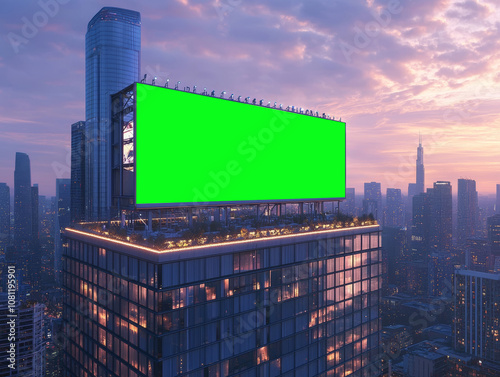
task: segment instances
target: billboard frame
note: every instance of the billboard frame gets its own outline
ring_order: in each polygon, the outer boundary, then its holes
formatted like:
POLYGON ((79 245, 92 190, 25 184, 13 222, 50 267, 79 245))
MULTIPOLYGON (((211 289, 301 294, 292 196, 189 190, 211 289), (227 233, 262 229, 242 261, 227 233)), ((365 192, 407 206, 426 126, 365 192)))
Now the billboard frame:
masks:
MULTIPOLYGON (((114 196, 113 205, 119 209, 152 210, 209 207, 246 206, 268 204, 294 204, 320 202, 330 202, 341 201, 345 199, 345 195, 341 197, 309 198, 272 200, 249 200, 227 201, 190 202, 170 203, 157 203, 137 204, 137 180, 136 182, 137 162, 137 84, 169 90, 181 91, 193 95, 204 96, 208 96, 217 100, 235 102, 233 99, 214 97, 200 93, 195 93, 143 83, 136 82, 112 96, 112 100, 122 93, 133 91, 133 97, 134 101, 133 106, 133 120, 134 124, 133 141, 134 156, 133 167, 133 195, 123 196, 123 173, 120 174, 120 198, 114 196)), ((123 133, 120 129, 120 170, 123 171, 123 133)), ((344 193, 346 187, 347 171, 346 160, 347 148, 344 147, 344 193)), ((293 111, 276 108, 270 108, 274 111, 289 113, 293 111)), ((247 103, 237 101, 243 105, 265 107, 258 104, 247 103)), ((316 116, 302 113, 292 112, 295 114, 317 118, 316 116)), ((347 132, 345 132, 343 141, 345 147, 347 141, 347 132)), ((346 128, 346 123, 335 119, 335 122, 342 123, 346 128)), ((329 120, 323 117, 319 117, 320 119, 329 120)), ((113 132, 117 132, 115 125, 113 132)), ((113 113, 111 122, 113 122, 113 113)), ((113 177, 111 182, 114 183, 113 177)), ((116 165, 117 161, 113 163, 116 165)))

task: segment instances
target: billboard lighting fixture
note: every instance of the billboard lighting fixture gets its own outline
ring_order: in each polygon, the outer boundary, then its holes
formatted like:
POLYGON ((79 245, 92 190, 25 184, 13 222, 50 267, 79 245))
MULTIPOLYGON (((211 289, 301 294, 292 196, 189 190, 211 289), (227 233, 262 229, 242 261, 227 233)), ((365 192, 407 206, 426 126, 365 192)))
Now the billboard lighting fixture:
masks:
POLYGON ((250 99, 250 97, 247 97, 246 96, 245 101, 247 104, 250 99))
POLYGON ((268 101, 267 107, 270 107, 271 103, 272 102, 268 101))
POLYGON ((239 95, 237 99, 239 103, 240 101, 241 103, 241 95, 239 95))
POLYGON ((196 93, 197 86, 195 84, 193 87, 193 93, 196 93))
POLYGON ((263 99, 262 99, 259 101, 259 105, 262 106, 263 104, 263 99))
POLYGON ((168 88, 169 86, 169 78, 167 78, 165 84, 165 86, 163 87, 168 88))
POLYGON ((175 90, 178 90, 179 84, 182 82, 178 81, 175 86, 175 90))
POLYGON ((144 74, 144 76, 142 80, 141 79, 141 83, 145 83, 146 77, 147 79, 147 74, 144 74))
POLYGON ((154 87, 157 77, 155 76, 152 81, 152 84, 154 87))
POLYGON ((191 87, 187 86, 185 88, 184 86, 184 91, 186 91, 190 92, 190 88, 191 87))
POLYGON ((283 108, 283 105, 281 103, 279 107, 282 111, 283 108))
POLYGON ((277 102, 274 102, 273 108, 276 108, 277 106, 277 102))
POLYGON ((220 97, 220 98, 224 98, 224 96, 226 92, 224 91, 222 91, 220 97))
POLYGON ((211 95, 213 98, 215 95, 215 90, 212 90, 211 95))
POLYGON ((207 95, 207 89, 208 88, 204 87, 203 95, 207 95))
POLYGON ((230 100, 234 100, 234 94, 231 94, 230 96, 230 100))

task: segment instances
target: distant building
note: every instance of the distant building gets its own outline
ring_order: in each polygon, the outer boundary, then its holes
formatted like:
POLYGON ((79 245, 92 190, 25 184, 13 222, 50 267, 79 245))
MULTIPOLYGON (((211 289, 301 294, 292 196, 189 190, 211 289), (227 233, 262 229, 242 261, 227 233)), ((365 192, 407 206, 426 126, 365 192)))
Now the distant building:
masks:
POLYGON ((5 183, 0 183, 0 255, 5 254, 6 248, 10 242, 10 225, 11 227, 10 220, 11 217, 10 212, 10 190, 9 186, 5 183))
POLYGON ((386 208, 384 226, 393 227, 404 227, 403 204, 402 197, 400 189, 391 188, 387 188, 386 199, 386 208))
POLYGON ((426 191, 431 194, 431 247, 440 251, 450 251, 452 246, 452 188, 450 182, 442 181, 434 182, 433 188, 426 191))
POLYGON ((467 270, 456 270, 455 275, 454 349, 485 361, 500 363, 500 274, 489 273, 467 270))
POLYGON ((39 239, 39 229, 40 225, 39 212, 39 191, 38 184, 34 184, 31 188, 31 192, 32 214, 32 237, 35 247, 37 246, 39 239))
POLYGON ((19 250, 27 250, 30 246, 32 238, 32 219, 33 215, 32 208, 31 176, 30 161, 29 156, 24 153, 17 152, 16 154, 14 178, 14 238, 16 246, 19 250))
POLYGON ((345 200, 340 203, 340 210, 343 214, 351 216, 356 216, 355 194, 355 188, 346 188, 346 196, 345 200))
POLYGON ((8 367, 7 354, 6 350, 9 348, 10 343, 7 336, 11 330, 7 315, 10 313, 6 293, 0 293, 0 315, 3 319, 0 323, 0 348, 3 352, 2 359, 0 363, 0 376, 45 377, 45 344, 43 338, 43 321, 44 305, 38 304, 31 307, 25 307, 18 304, 15 307, 15 314, 17 315, 14 328, 15 332, 16 360, 15 364, 16 368, 13 370, 8 367))
POLYGON ((86 154, 85 123, 84 121, 80 121, 71 125, 71 211, 71 222, 77 222, 85 220, 85 158, 86 154))
POLYGON ((423 137, 419 136, 419 145, 417 149, 416 172, 416 179, 415 194, 425 193, 425 180, 424 157, 424 152, 422 144, 422 138, 423 137))
POLYGON ((447 359, 446 355, 435 352, 435 348, 431 342, 422 342, 409 347, 406 354, 404 356, 404 370, 407 377, 431 377, 444 376, 447 369, 447 359))
POLYGON ((70 225, 71 188, 71 179, 56 179, 56 214, 54 230, 55 234, 54 235, 55 252, 54 257, 54 269, 56 281, 60 281, 60 273, 62 269, 62 255, 63 241, 61 235, 61 231, 66 227, 70 225))
POLYGON ((496 187, 496 213, 499 214, 500 214, 500 184, 497 184, 496 187))
POLYGON ((457 208, 458 212, 457 221, 457 236, 459 248, 464 248, 467 239, 476 235, 478 228, 478 215, 479 211, 478 204, 478 194, 476 190, 476 184, 475 180, 467 179, 458 179, 458 203, 457 208))
POLYGON ((487 224, 488 240, 491 247, 491 251, 494 256, 500 256, 500 214, 495 215, 487 219, 487 224))
POLYGON ((487 238, 473 237, 466 240, 466 257, 465 264, 468 269, 478 271, 484 272, 488 272, 491 262, 491 249, 490 244, 487 238))
POLYGON ((364 183, 364 192, 363 209, 363 213, 367 214, 372 213, 377 220, 381 223, 382 217, 383 219, 382 203, 381 188, 381 184, 377 182, 371 182, 367 183, 364 183))

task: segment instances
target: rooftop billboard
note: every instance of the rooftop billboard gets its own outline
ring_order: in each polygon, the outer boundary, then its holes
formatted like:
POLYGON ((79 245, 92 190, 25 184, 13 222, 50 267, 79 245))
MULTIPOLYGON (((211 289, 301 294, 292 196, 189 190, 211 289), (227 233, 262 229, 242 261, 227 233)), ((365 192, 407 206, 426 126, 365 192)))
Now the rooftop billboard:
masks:
POLYGON ((137 208, 167 208, 183 206, 303 202, 340 199, 345 197, 346 175, 346 123, 227 99, 136 83, 135 170, 135 202, 137 208))

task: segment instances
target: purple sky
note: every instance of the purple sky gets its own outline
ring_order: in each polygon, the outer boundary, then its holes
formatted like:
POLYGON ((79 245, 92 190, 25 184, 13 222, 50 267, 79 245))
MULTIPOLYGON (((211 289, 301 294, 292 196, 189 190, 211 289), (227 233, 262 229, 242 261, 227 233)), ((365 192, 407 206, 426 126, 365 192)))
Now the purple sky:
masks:
POLYGON ((70 176, 70 124, 84 118, 84 41, 87 23, 102 6, 116 6, 140 11, 142 16, 142 72, 158 78, 157 83, 162 84, 167 76, 174 82, 263 99, 273 102, 320 110, 348 122, 348 185, 362 194, 362 183, 368 181, 381 181, 383 191, 389 187, 401 188, 406 194, 408 182, 415 181, 415 160, 419 132, 423 134, 427 188, 436 180, 450 180, 455 191, 458 177, 475 179, 480 193, 493 193, 500 180, 500 72, 500 8, 495 0, 465 1, 423 0, 362 1, 358 0, 242 0, 96 1, 56 0, 29 1, 3 0, 0 14, 0 182, 7 182, 12 191, 15 151, 27 152, 31 157, 32 183, 39 183, 41 195, 55 195, 55 179, 70 176), (23 27, 27 20, 35 24, 35 29, 23 27), (44 11, 41 4, 53 4, 44 11))

